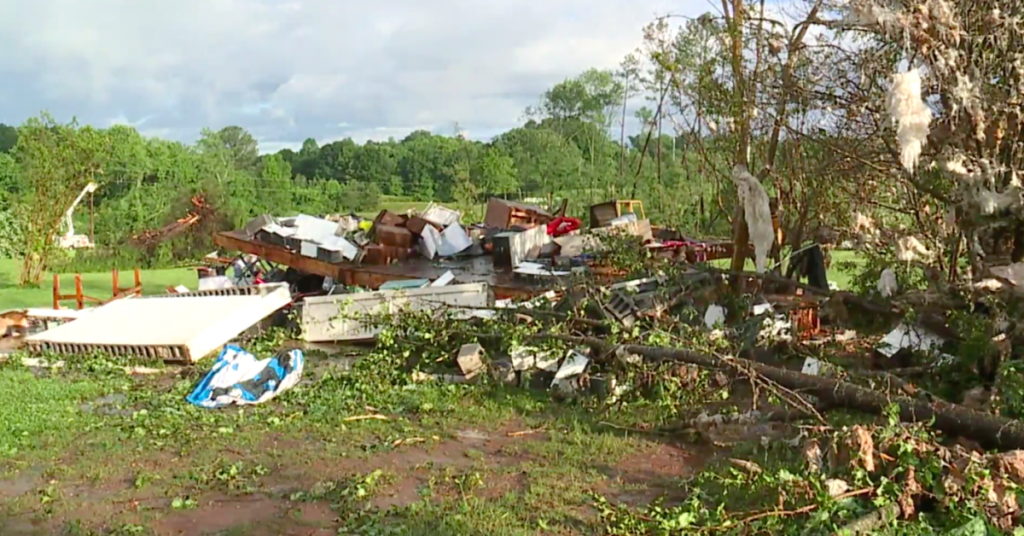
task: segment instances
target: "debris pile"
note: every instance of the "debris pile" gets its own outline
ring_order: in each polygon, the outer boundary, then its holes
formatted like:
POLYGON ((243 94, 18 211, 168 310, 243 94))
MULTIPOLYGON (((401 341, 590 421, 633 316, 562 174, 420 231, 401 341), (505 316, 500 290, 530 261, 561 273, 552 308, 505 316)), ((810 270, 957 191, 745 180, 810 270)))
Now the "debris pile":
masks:
POLYGON ((295 272, 329 278, 326 289, 335 285, 379 289, 388 281, 405 279, 432 280, 451 270, 455 283, 487 283, 500 298, 538 295, 557 278, 588 271, 601 273, 597 256, 609 236, 634 236, 653 257, 677 261, 701 262, 730 255, 732 248, 725 242, 707 242, 689 239, 672 230, 654 228, 643 215, 642 205, 634 201, 612 201, 592 206, 590 228, 584 229, 583 221, 564 215, 565 204, 553 211, 533 205, 493 198, 488 201, 483 223, 463 224, 461 212, 433 203, 421 211, 398 214, 384 209, 370 221, 351 215, 322 218, 304 215, 280 219, 266 214, 255 219, 240 230, 216 234, 215 243, 227 250, 234 250, 287 267, 295 272))

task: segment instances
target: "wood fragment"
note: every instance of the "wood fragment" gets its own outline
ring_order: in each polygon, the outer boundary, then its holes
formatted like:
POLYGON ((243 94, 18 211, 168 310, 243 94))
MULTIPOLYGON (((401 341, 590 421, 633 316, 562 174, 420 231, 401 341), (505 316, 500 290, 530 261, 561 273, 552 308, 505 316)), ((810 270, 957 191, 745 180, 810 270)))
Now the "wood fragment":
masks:
MULTIPOLYGON (((821 504, 816 503, 792 510, 775 510, 763 512, 746 517, 739 521, 739 524, 746 524, 761 519, 769 517, 785 517, 807 513, 812 511, 818 508, 821 504)), ((838 495, 835 499, 839 500, 869 494, 873 492, 873 488, 863 488, 838 495)))
POLYGON ((506 433, 507 437, 518 437, 540 433, 546 432, 546 428, 542 427, 537 429, 530 429, 519 431, 511 431, 506 433))
POLYGON ((380 414, 368 414, 366 415, 351 416, 343 419, 344 422, 348 422, 366 420, 388 420, 388 417, 380 414))

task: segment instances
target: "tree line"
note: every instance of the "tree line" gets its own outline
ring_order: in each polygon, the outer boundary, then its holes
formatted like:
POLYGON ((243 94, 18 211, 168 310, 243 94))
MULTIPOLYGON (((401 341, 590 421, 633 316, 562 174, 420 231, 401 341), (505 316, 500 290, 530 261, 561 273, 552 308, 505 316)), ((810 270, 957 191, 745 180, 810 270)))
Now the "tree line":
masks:
MULTIPOLYGON (((37 281, 44 266, 65 255, 57 250, 40 255, 60 230, 61 215, 90 180, 99 184, 91 199, 94 218, 91 222, 100 251, 125 255, 132 237, 146 230, 159 228, 186 214, 191 196, 201 193, 218 212, 218 227, 236 226, 259 214, 373 212, 383 199, 444 202, 463 208, 486 202, 487 197, 571 199, 571 210, 582 215, 587 205, 614 197, 642 199, 652 215, 711 231, 717 221, 703 206, 715 197, 715 188, 700 179, 698 167, 687 157, 688 137, 656 133, 647 107, 633 114, 644 128, 615 140, 613 124, 633 122, 622 113, 628 96, 620 74, 592 69, 553 86, 541 96, 539 104, 526 110, 526 122, 487 141, 470 140, 454 131, 449 135, 416 130, 400 140, 356 142, 349 138, 322 144, 307 138, 298 149, 261 154, 257 140, 241 126, 228 126, 218 130, 204 129, 195 144, 146 137, 132 127, 119 124, 102 130, 75 122, 63 123, 44 113, 16 127, 0 125, 0 256, 41 258, 25 277, 37 281)), ((153 262, 190 258, 205 252, 209 243, 167 244, 153 262)), ((88 204, 84 203, 75 210, 76 232, 90 227, 88 204)))

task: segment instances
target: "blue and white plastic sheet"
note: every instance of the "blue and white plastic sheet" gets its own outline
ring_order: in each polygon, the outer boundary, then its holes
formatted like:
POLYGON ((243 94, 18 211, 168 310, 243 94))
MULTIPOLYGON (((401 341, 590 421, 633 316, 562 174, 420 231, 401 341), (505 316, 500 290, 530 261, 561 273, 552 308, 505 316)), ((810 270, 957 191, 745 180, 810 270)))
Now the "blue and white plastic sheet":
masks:
POLYGON ((186 398, 188 402, 201 407, 212 409, 224 407, 232 404, 247 405, 263 403, 297 384, 301 377, 304 363, 304 353, 300 350, 294 349, 260 361, 250 353, 234 345, 228 345, 223 349, 211 370, 186 398))

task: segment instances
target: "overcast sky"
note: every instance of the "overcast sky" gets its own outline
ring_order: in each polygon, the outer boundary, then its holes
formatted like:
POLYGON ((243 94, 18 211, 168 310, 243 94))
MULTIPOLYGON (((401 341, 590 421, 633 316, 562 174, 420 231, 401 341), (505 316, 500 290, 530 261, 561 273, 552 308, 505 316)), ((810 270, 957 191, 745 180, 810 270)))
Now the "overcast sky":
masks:
POLYGON ((357 140, 399 138, 417 128, 452 134, 455 121, 473 138, 486 139, 521 122, 524 107, 537 102, 538 95, 553 84, 590 67, 612 68, 641 43, 643 26, 659 14, 698 14, 713 8, 706 0, 385 0, 361 2, 337 0, 0 0, 0 122, 16 124, 44 109, 65 121, 76 115, 80 121, 104 127, 116 123, 132 124, 145 134, 192 142, 203 127, 244 126, 259 139, 263 152, 298 145, 309 136, 323 143, 349 136, 357 140))

